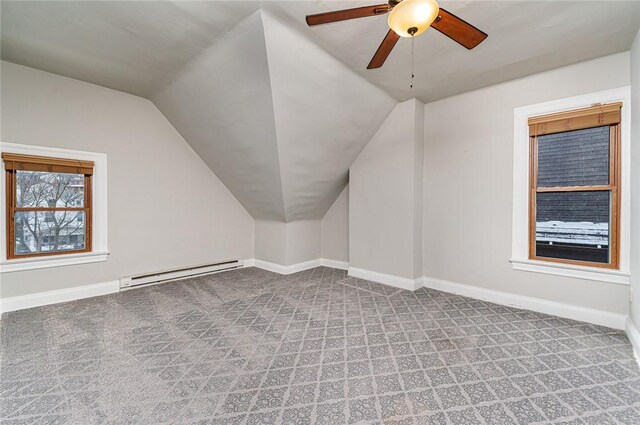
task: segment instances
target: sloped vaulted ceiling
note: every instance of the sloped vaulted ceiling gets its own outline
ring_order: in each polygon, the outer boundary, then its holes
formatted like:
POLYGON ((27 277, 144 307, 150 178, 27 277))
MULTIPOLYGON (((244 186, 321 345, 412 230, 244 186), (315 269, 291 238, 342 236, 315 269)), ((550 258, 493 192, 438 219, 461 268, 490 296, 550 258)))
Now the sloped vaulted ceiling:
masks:
POLYGON ((2 2, 3 59, 123 90, 149 98, 167 118, 254 218, 281 221, 321 219, 347 182, 349 166, 396 103, 394 99, 312 42, 303 34, 291 29, 278 18, 261 9, 262 4, 254 2, 25 2, 2 2))
POLYGON ((381 90, 356 74, 328 53, 266 12, 262 12, 273 99, 274 113, 280 160, 285 213, 287 220, 322 218, 347 183, 347 170, 362 149, 375 133, 386 117, 396 105, 396 101, 381 90))
POLYGON ((441 0, 441 5, 489 33, 489 39, 470 52, 433 30, 416 39, 416 84, 413 91, 408 88, 410 53, 409 40, 401 40, 380 70, 364 69, 388 28, 384 16, 329 24, 311 28, 304 26, 304 15, 377 3, 365 0, 173 1, 1 1, 1 56, 4 60, 150 98, 255 218, 283 221, 321 218, 346 182, 348 167, 398 101, 414 97, 426 102, 522 76, 629 49, 640 24, 640 1, 561 1, 441 0))
POLYGON ((258 10, 238 24, 224 37, 191 61, 173 82, 151 99, 255 218, 288 221, 322 218, 346 183, 348 167, 396 104, 394 99, 350 70, 346 66, 265 11, 258 10))
POLYGON ((183 71, 171 84, 151 99, 156 105, 236 197, 255 218, 284 219, 285 215, 272 96, 263 27, 260 13, 256 12, 238 24, 221 40, 206 50, 186 66, 183 71))

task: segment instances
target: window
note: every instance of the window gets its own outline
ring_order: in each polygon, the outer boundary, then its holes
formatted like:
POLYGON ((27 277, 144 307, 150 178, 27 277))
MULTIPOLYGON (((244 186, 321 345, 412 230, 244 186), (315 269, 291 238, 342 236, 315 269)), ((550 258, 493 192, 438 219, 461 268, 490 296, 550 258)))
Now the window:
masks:
MULTIPOLYGON (((630 103, 631 91, 629 86, 520 106, 514 109, 514 122, 512 216, 512 252, 509 260, 513 269, 522 272, 540 273, 614 284, 629 285, 630 270, 630 126, 631 118, 630 103), (615 126, 615 122, 592 123, 582 128, 575 128, 576 123, 585 122, 585 118, 568 116, 573 112, 583 110, 591 105, 605 106, 617 103, 613 113, 619 116, 616 151, 606 150, 610 165, 612 157, 618 161, 615 167, 617 182, 614 190, 596 190, 594 192, 617 193, 617 201, 609 200, 608 220, 601 221, 591 212, 589 219, 605 224, 608 235, 604 238, 610 245, 606 247, 606 255, 610 257, 617 254, 617 268, 611 263, 602 262, 540 256, 536 257, 532 245, 537 246, 535 227, 532 238, 532 224, 537 222, 531 216, 537 213, 536 205, 539 195, 537 188, 562 187, 559 193, 569 192, 564 188, 580 185, 568 182, 573 176, 549 174, 543 170, 534 170, 538 165, 538 158, 534 162, 531 135, 539 136, 537 143, 546 133, 550 135, 565 132, 615 126), (557 125, 562 122, 563 115, 573 127, 558 129, 557 125), (541 134, 531 133, 530 119, 532 124, 540 124, 541 134), (542 183, 531 177, 535 171, 536 176, 542 171, 542 183), (616 221, 617 229, 613 229, 611 220, 616 221), (616 213, 612 214, 614 206, 619 207, 616 213)), ((582 185, 598 186, 601 175, 584 169, 582 185)), ((594 249, 602 255, 605 244, 593 244, 594 249)), ((579 190, 567 195, 548 195, 553 196, 580 197, 579 190)), ((547 248, 558 244, 547 240, 547 248)), ((602 119, 609 119, 612 114, 605 114, 602 119)), ((540 162, 550 164, 541 157, 540 162)), ((583 216, 575 220, 586 221, 583 216)), ((557 206, 558 202, 552 203, 547 199, 548 203, 557 206)), ((547 209, 547 214, 556 213, 547 209)), ((557 171, 559 167, 549 167, 557 171)), ((549 136, 548 144, 553 142, 549 136)), ((573 204, 578 202, 574 197, 573 204)), ((568 167, 576 172, 574 167, 568 167)))
POLYGON ((529 259, 570 264, 619 269, 620 247, 620 221, 621 139, 620 135, 621 103, 612 103, 529 118, 530 163, 529 168, 529 259))
POLYGON ((14 259, 61 254, 92 252, 92 180, 95 162, 83 160, 55 158, 4 152, 2 156, 5 168, 6 248, 6 259, 14 259))

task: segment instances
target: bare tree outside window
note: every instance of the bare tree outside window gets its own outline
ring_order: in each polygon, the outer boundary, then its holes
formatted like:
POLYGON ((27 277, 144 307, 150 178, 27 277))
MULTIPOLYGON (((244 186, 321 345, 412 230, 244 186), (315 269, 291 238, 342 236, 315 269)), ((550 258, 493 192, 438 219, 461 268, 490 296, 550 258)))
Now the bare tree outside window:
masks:
MULTIPOLYGON (((23 254, 69 250, 81 250, 85 248, 85 228, 84 211, 72 210, 56 211, 22 211, 16 212, 15 221, 15 254, 23 254)), ((16 171, 16 203, 18 208, 82 208, 84 204, 84 175, 76 174, 31 171, 16 171)))

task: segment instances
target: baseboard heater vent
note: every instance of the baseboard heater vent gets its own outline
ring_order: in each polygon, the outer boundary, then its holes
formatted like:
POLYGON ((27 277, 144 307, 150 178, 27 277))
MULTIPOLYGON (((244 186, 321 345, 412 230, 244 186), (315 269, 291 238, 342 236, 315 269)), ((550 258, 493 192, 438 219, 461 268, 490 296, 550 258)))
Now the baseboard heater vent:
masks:
POLYGON ((123 290, 131 289, 185 278, 197 276, 238 268, 243 266, 243 260, 233 260, 224 262, 194 266, 157 272, 137 275, 120 279, 120 289, 123 290))

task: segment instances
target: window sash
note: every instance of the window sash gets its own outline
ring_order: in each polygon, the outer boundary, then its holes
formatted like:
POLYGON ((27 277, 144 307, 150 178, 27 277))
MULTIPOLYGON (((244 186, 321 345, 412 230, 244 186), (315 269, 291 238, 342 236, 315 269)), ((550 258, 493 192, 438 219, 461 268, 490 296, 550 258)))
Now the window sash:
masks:
POLYGON ((72 160, 25 155, 3 153, 2 158, 5 164, 6 188, 5 192, 6 198, 6 256, 8 260, 22 258, 83 253, 92 252, 92 179, 94 163, 89 161, 72 160), (85 249, 38 252, 23 254, 15 254, 15 219, 16 213, 27 211, 45 212, 68 211, 85 211, 85 249), (42 171, 77 174, 84 174, 84 207, 17 207, 17 189, 16 174, 18 170, 31 171, 42 171))
POLYGON ((529 118, 530 144, 530 172, 529 179, 530 183, 529 208, 529 259, 550 262, 605 268, 618 269, 620 258, 619 228, 621 207, 620 202, 620 188, 621 170, 620 145, 621 141, 620 126, 620 111, 622 103, 603 104, 571 111, 529 118), (609 246, 610 259, 608 263, 604 263, 537 256, 536 251, 536 230, 537 194, 548 192, 578 192, 581 191, 610 191, 609 246), (538 136, 581 129, 605 126, 609 126, 609 185, 574 186, 538 187, 538 136))

